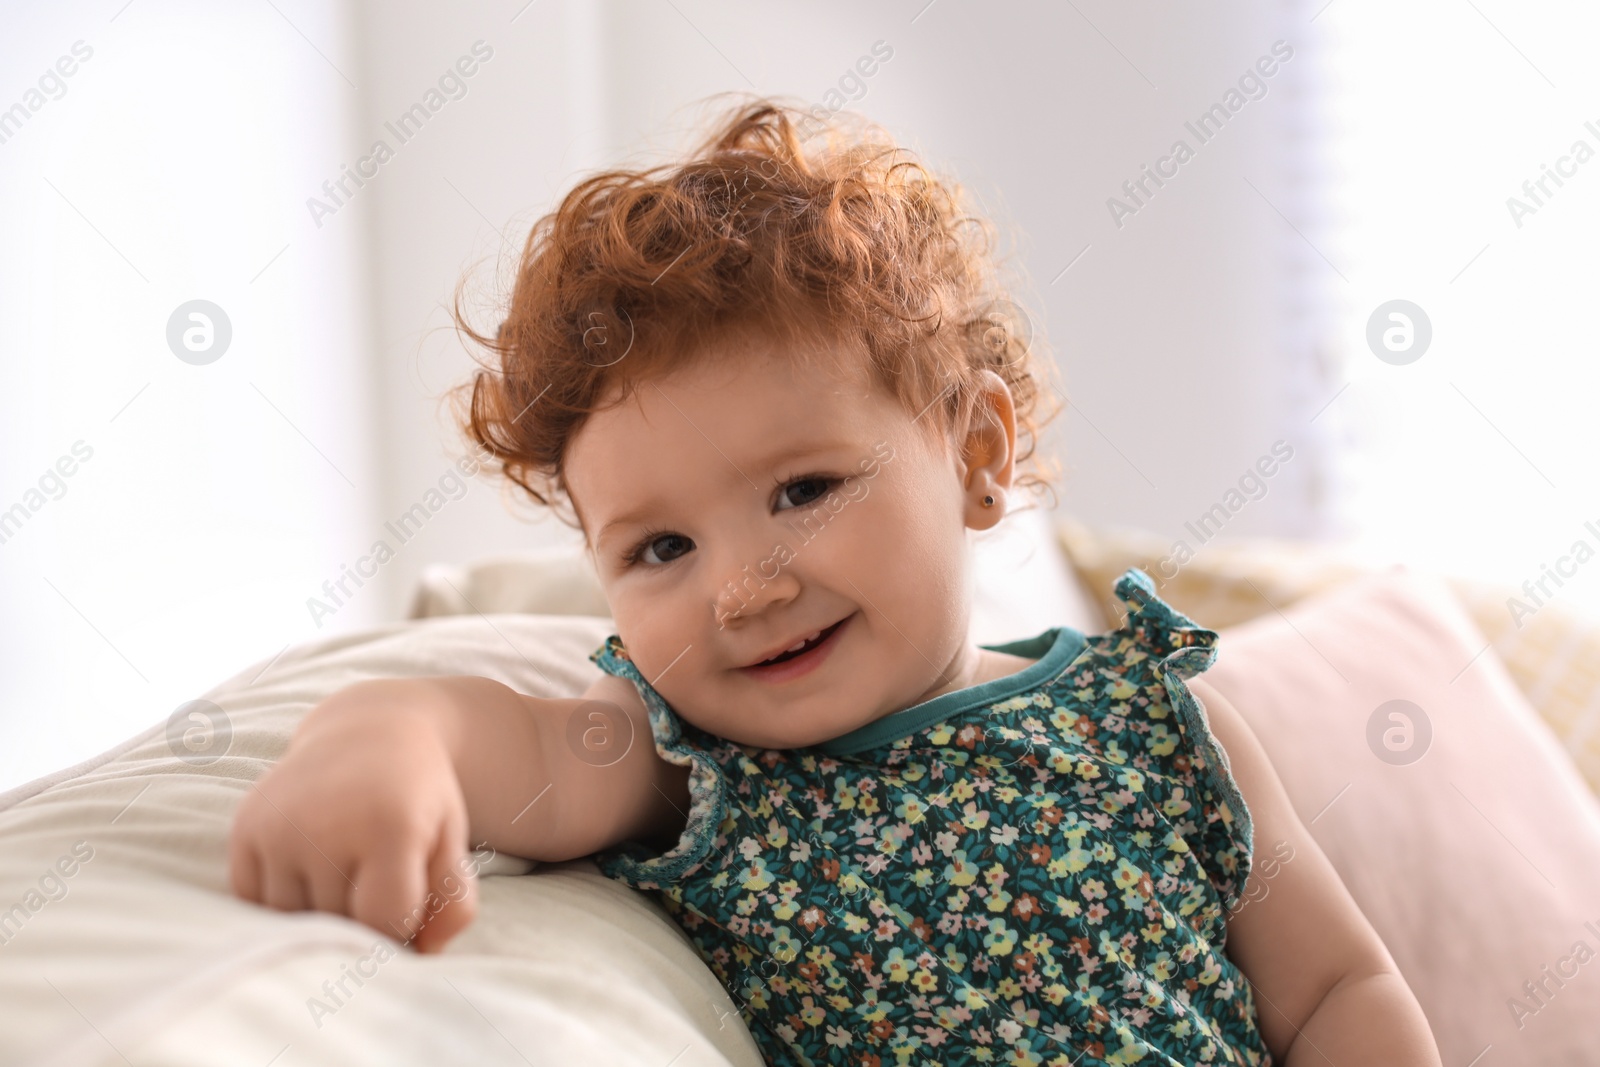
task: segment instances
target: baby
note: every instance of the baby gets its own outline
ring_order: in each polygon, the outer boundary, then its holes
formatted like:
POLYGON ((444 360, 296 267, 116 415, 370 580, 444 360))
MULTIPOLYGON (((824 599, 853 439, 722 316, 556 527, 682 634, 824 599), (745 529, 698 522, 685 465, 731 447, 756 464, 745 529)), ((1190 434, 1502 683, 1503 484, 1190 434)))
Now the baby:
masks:
POLYGON ((969 641, 968 532, 990 529, 1044 478, 1028 470, 1049 386, 995 288, 988 225, 967 214, 959 187, 933 175, 873 129, 801 142, 797 111, 760 99, 739 107, 681 164, 598 175, 578 185, 529 237, 506 320, 493 338, 463 328, 499 362, 474 378, 462 422, 519 487, 581 528, 618 631, 591 657, 604 673, 579 699, 530 698, 488 678, 444 677, 362 681, 309 712, 282 759, 240 805, 229 849, 234 891, 272 907, 343 913, 432 953, 473 920, 476 896, 455 874, 471 842, 546 862, 595 855, 605 874, 656 895, 724 984, 770 1064, 1439 1064, 1424 1016, 1393 961, 1296 815, 1262 748, 1227 699, 1194 676, 1215 661, 1217 637, 1163 603, 1145 573, 1130 569, 1116 585, 1127 619, 1099 636, 1066 628, 982 648, 969 641), (588 731, 634 743, 586 744, 588 731))

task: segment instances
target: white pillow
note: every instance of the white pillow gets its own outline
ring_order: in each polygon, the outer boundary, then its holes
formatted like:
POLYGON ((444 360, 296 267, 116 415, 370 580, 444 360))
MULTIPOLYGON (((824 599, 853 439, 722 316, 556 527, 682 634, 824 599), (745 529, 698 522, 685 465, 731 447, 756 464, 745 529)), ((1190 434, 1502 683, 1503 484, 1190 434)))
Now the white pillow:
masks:
MULTIPOLYGON (((531 695, 574 696, 600 672, 586 658, 611 630, 609 619, 520 616, 434 618, 321 640, 252 666, 203 696, 221 709, 211 747, 196 757, 163 723, 98 758, 0 796, 0 1062, 67 1064, 352 1064, 636 1064, 642 1067, 758 1067, 762 1059, 729 998, 675 926, 649 898, 603 876, 587 861, 548 866, 527 877, 484 876, 480 918, 441 955, 419 956, 353 921, 315 913, 287 914, 238 901, 227 889, 225 843, 233 812, 244 791, 282 753, 300 715, 335 690, 366 677, 466 673, 492 677, 531 695)), ((502 860, 488 870, 523 871, 527 864, 502 860)))

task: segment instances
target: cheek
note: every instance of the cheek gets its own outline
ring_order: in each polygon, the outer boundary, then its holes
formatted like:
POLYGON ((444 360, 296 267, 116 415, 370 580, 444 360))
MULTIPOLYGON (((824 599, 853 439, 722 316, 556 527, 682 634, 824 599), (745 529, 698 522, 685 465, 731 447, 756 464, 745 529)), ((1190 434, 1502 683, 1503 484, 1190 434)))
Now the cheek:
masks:
POLYGON ((943 492, 929 491, 918 493, 901 484, 889 483, 875 487, 865 498, 849 507, 856 510, 847 538, 840 538, 847 558, 840 561, 853 579, 889 619, 902 628, 936 626, 949 615, 962 586, 965 540, 958 502, 949 501, 943 492))
MULTIPOLYGON (((656 678, 685 651, 699 630, 693 625, 701 620, 690 618, 690 609, 681 589, 671 586, 629 581, 625 579, 608 589, 607 594, 617 631, 642 675, 648 679, 656 678)), ((695 654, 691 647, 682 660, 687 660, 695 654)))

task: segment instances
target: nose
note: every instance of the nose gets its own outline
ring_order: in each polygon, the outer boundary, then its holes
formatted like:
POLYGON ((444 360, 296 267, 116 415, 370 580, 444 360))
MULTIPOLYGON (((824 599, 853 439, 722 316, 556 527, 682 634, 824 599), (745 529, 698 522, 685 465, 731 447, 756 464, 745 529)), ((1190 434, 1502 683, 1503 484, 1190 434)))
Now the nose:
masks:
POLYGON ((712 571, 712 579, 716 584, 712 596, 714 616, 720 628, 739 625, 744 620, 759 616, 768 609, 792 601, 800 590, 800 579, 793 569, 794 551, 779 543, 762 553, 720 560, 717 568, 712 571))

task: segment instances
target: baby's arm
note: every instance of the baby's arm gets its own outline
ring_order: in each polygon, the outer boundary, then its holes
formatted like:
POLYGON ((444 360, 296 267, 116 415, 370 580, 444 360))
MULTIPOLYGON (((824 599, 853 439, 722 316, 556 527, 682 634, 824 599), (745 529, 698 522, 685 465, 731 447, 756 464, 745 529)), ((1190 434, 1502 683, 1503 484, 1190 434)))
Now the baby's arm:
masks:
POLYGON ((347 686, 311 710, 298 727, 283 758, 250 788, 236 815, 229 846, 231 882, 238 896, 285 910, 315 909, 347 915, 425 951, 437 950, 471 921, 476 911, 475 882, 463 866, 469 843, 546 862, 581 857, 629 838, 669 844, 683 823, 687 800, 686 771, 657 757, 643 703, 629 682, 607 675, 576 700, 530 698, 490 679, 463 676, 374 680, 347 686), (569 720, 585 701, 606 701, 610 728, 633 741, 614 763, 585 758, 569 739, 569 720))
POLYGON ((1332 1062, 1437 1067, 1441 1061, 1423 1012, 1387 950, 1296 813, 1265 751, 1237 710, 1210 685, 1195 678, 1187 682, 1204 704, 1213 732, 1222 745, 1254 822, 1255 867, 1242 904, 1228 920, 1227 952, 1248 977, 1254 991, 1262 1033, 1276 1061, 1292 1067, 1332 1062), (1293 857, 1276 865, 1269 879, 1261 872, 1274 851, 1293 857))

